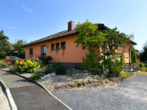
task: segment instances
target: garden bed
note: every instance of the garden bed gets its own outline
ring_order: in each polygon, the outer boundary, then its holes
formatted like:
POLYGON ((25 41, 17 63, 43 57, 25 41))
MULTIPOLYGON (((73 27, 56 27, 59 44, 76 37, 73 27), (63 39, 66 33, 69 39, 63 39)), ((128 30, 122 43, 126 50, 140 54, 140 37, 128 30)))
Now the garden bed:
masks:
MULTIPOLYGON (((52 92, 53 91, 62 91, 72 89, 76 89, 97 88, 112 87, 118 85, 118 84, 126 79, 131 75, 132 75, 134 74, 130 73, 132 74, 129 73, 130 75, 124 74, 121 75, 126 75, 128 76, 122 77, 124 76, 120 77, 104 78, 100 77, 97 75, 92 75, 87 72, 88 71, 83 71, 75 70, 72 74, 58 75, 57 75, 54 73, 50 73, 45 75, 39 79, 35 81, 38 82, 40 84, 45 86, 48 90, 52 92)), ((33 73, 21 73, 22 76, 29 78, 35 74, 33 73)), ((8 70, 7 68, 6 70, 8 70)))
POLYGON ((61 91, 59 90, 63 91, 69 89, 79 89, 94 88, 108 87, 115 86, 122 81, 126 79, 125 77, 121 77, 109 78, 107 80, 107 78, 103 80, 102 78, 102 80, 96 79, 93 77, 88 77, 78 78, 74 78, 69 76, 63 75, 65 76, 51 76, 47 78, 42 80, 38 80, 37 82, 45 86, 48 90, 53 91, 61 91))
MULTIPOLYGON (((52 92, 53 91, 62 91, 70 89, 78 89, 95 88, 108 87, 112 87, 118 85, 118 84, 126 79, 125 77, 121 77, 107 78, 103 79, 103 78, 98 79, 97 76, 95 76, 87 74, 85 75, 81 73, 78 76, 77 74, 72 76, 66 75, 56 75, 53 73, 46 75, 40 79, 35 82, 41 83, 40 84, 45 86, 48 90, 52 92)), ((34 74, 20 74, 28 78, 29 78, 34 74)))

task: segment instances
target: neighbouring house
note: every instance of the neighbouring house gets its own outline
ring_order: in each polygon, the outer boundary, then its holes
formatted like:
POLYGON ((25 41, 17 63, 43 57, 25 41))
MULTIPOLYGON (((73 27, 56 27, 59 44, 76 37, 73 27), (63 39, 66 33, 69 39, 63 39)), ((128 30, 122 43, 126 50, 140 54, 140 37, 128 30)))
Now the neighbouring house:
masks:
MULTIPOLYGON (((77 44, 73 42, 78 38, 78 33, 75 28, 75 23, 71 21, 69 22, 68 23, 68 29, 46 37, 29 43, 24 45, 25 49, 25 59, 31 59, 34 57, 36 58, 40 56, 44 57, 46 56, 50 56, 53 58, 51 62, 57 62, 69 67, 74 65, 75 68, 81 68, 81 66, 82 58, 85 57, 88 50, 82 50, 81 46, 77 47, 77 44)), ((128 68, 131 61, 131 49, 132 45, 135 45, 136 43, 132 41, 130 41, 125 44, 124 48, 120 48, 117 50, 123 52, 123 53, 125 57, 125 62, 128 68)), ((97 29, 102 30, 103 30, 107 28, 104 24, 97 24, 99 28, 97 29)))

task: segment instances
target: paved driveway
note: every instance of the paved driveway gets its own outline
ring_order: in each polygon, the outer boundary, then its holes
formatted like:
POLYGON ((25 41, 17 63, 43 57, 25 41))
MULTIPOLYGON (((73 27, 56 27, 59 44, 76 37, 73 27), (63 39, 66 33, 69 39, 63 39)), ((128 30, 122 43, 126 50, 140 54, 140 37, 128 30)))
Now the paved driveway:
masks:
POLYGON ((118 86, 111 88, 98 89, 90 90, 92 89, 82 90, 74 90, 63 92, 55 92, 54 95, 56 96, 69 106, 74 110, 147 110, 147 76, 143 75, 137 75, 130 78, 130 79, 122 83, 118 86))
POLYGON ((9 72, 1 71, 0 69, 0 79, 4 81, 10 90, 10 91, 15 102, 17 106, 18 110, 70 110, 67 107, 57 100, 51 95, 49 94, 43 89, 35 84, 34 84, 23 78, 16 75, 10 74, 9 72))

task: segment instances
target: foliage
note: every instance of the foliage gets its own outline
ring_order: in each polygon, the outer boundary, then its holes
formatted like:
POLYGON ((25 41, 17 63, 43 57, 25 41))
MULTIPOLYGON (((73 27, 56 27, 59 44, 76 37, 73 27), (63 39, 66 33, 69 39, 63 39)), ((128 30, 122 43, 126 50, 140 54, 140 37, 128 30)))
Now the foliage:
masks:
POLYGON ((0 61, 0 68, 6 68, 10 66, 10 63, 8 63, 4 61, 0 61))
POLYGON ((144 63, 140 62, 139 67, 144 67, 145 66, 144 63))
POLYGON ((62 75, 66 74, 67 70, 66 69, 63 65, 59 64, 58 64, 54 66, 54 70, 57 75, 62 75))
POLYGON ((86 22, 80 24, 79 22, 77 25, 77 26, 76 30, 79 31, 79 36, 75 42, 76 44, 77 42, 77 48, 80 44, 82 47, 82 49, 88 49, 89 53, 87 53, 85 58, 83 58, 83 62, 82 64, 83 68, 84 68, 93 74, 101 74, 102 70, 104 69, 110 72, 111 73, 113 73, 113 76, 118 76, 120 73, 124 68, 124 58, 122 53, 118 51, 117 51, 119 47, 124 47, 124 45, 129 39, 127 35, 118 31, 117 32, 117 28, 111 29, 107 29, 99 31, 97 25, 93 24, 87 20, 86 22))
POLYGON ((51 73, 54 71, 53 64, 49 64, 45 66, 37 69, 35 72, 35 74, 42 73, 44 74, 51 73))
POLYGON ((10 70, 8 71, 12 72, 16 72, 16 69, 14 68, 10 68, 10 70))
POLYGON ((143 48, 143 50, 140 54, 140 60, 143 62, 147 61, 147 42, 146 42, 143 48))
POLYGON ((26 41, 22 40, 18 40, 18 42, 17 40, 15 44, 13 44, 13 48, 15 48, 11 51, 10 55, 12 56, 16 56, 21 58, 25 58, 25 48, 21 47, 25 44, 26 44, 26 41))
POLYGON ((123 77, 128 78, 128 77, 133 75, 133 73, 127 72, 121 72, 119 76, 119 77, 123 77))
POLYGON ((91 51, 90 54, 86 55, 86 58, 83 58, 82 68, 83 67, 84 68, 93 74, 98 74, 102 73, 102 71, 103 65, 97 62, 101 60, 99 58, 98 60, 96 53, 95 55, 95 51, 91 51))
POLYGON ((35 80, 41 79, 40 78, 44 75, 41 73, 37 74, 36 74, 30 77, 30 79, 34 81, 35 80))
POLYGON ((70 67, 67 71, 67 75, 68 74, 71 76, 76 73, 75 68, 74 67, 70 67))
POLYGON ((104 78, 102 77, 97 77, 98 80, 102 82, 104 81, 104 78))
POLYGON ((26 63, 25 61, 19 61, 21 62, 17 61, 16 62, 16 71, 21 72, 26 72, 33 73, 36 69, 40 67, 39 63, 36 63, 38 62, 34 60, 32 61, 28 59, 27 59, 26 63))
POLYGON ((147 67, 143 67, 142 66, 141 71, 146 72, 147 72, 147 67))
POLYGON ((51 56, 48 56, 42 59, 42 60, 44 64, 48 64, 50 60, 51 62, 52 58, 51 56))
POLYGON ((35 71, 36 75, 37 73, 41 73, 45 74, 54 72, 58 75, 63 75, 67 73, 67 70, 63 65, 55 63, 50 64, 46 65, 45 65, 40 68, 39 68, 35 71))
MULTIPOLYGON (((120 72, 124 70, 125 63, 124 58, 124 56, 122 55, 118 58, 121 60, 116 59, 112 59, 111 57, 111 59, 107 59, 104 61, 105 65, 105 66, 108 70, 109 72, 108 76, 111 77, 111 76, 115 77, 119 76, 120 72)), ((116 58, 117 58, 117 57, 116 56, 116 58)))
POLYGON ((131 63, 136 63, 137 61, 137 56, 136 51, 134 47, 132 47, 131 50, 131 63))
POLYGON ((79 87, 83 85, 84 85, 84 83, 80 81, 75 81, 75 84, 79 87))
POLYGON ((4 32, 2 31, 0 31, 0 59, 5 58, 5 56, 9 53, 10 49, 10 44, 8 40, 8 37, 4 35, 4 32))

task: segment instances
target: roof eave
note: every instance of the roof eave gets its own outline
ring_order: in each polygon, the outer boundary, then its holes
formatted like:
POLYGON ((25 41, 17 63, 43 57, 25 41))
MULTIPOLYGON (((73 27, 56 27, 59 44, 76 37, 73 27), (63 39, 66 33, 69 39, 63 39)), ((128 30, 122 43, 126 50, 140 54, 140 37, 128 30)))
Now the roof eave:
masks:
POLYGON ((36 44, 41 43, 48 41, 54 40, 57 39, 66 37, 72 35, 78 34, 80 32, 74 32, 76 33, 67 34, 69 35, 64 35, 59 37, 46 40, 42 41, 41 41, 34 43, 31 44, 31 43, 23 45, 23 47, 25 47, 36 44))

